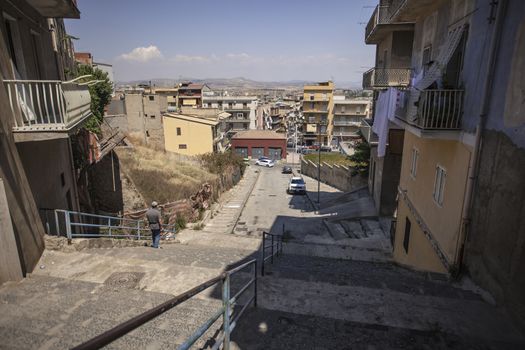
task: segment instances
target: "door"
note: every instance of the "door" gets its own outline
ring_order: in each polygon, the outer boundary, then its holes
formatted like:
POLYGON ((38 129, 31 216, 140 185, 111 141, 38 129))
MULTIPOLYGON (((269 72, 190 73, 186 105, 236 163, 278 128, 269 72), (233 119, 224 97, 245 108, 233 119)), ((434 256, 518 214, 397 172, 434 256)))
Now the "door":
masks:
POLYGON ((269 151, 269 158, 276 160, 280 160, 281 158, 281 152, 282 152, 281 148, 270 148, 269 151))
POLYGON ((240 156, 244 158, 247 158, 248 156, 248 148, 246 147, 236 147, 235 149, 235 153, 240 156))
POLYGON ((252 147, 252 150, 251 155, 253 159, 257 159, 263 156, 264 156, 264 148, 258 148, 252 147))

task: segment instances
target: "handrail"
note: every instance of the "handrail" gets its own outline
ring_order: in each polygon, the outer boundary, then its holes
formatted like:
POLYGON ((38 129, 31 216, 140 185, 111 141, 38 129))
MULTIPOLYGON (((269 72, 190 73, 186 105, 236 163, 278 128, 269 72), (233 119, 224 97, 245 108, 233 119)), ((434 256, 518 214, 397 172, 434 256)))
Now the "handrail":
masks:
POLYGON ((223 306, 219 309, 206 321, 191 334, 184 343, 179 346, 177 350, 187 350, 208 330, 221 315, 223 315, 223 330, 221 335, 217 339, 213 348, 218 349, 222 343, 224 349, 229 349, 230 335, 242 314, 250 303, 254 302, 254 307, 257 307, 257 259, 252 259, 201 284, 139 315, 134 317, 99 335, 73 348, 73 350, 85 350, 98 349, 120 338, 130 332, 187 300, 221 281, 223 289, 223 306), (247 283, 236 296, 245 292, 249 286, 254 285, 254 294, 250 299, 233 318, 233 322, 229 323, 233 316, 232 311, 236 301, 235 298, 230 298, 230 277, 234 274, 252 265, 254 266, 254 278, 247 283))
POLYGON ((273 264, 273 257, 276 255, 282 254, 282 235, 279 235, 266 232, 263 232, 263 241, 261 251, 262 249, 261 273, 263 277, 265 274, 265 264, 267 260, 271 259, 271 263, 273 264), (271 245, 266 245, 267 236, 271 236, 271 245), (271 247, 271 251, 270 255, 266 256, 266 250, 271 247))

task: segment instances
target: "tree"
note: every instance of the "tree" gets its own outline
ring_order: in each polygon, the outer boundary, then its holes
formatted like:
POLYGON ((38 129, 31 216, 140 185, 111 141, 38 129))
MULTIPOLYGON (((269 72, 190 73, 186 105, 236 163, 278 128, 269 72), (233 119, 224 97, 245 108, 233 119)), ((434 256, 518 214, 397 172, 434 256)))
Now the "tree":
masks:
POLYGON ((368 176, 368 171, 370 156, 370 148, 367 142, 361 141, 356 144, 353 155, 349 156, 350 160, 355 163, 354 169, 354 173, 351 175, 355 175, 359 174, 363 176, 368 176))
POLYGON ((99 69, 87 65, 79 64, 77 67, 77 77, 85 75, 91 75, 91 77, 85 79, 85 82, 93 80, 97 80, 101 82, 89 86, 89 90, 91 97, 91 108, 92 116, 88 119, 84 125, 86 129, 95 133, 100 134, 100 124, 103 120, 104 110, 105 106, 111 101, 111 96, 113 91, 111 83, 108 78, 108 74, 99 69))

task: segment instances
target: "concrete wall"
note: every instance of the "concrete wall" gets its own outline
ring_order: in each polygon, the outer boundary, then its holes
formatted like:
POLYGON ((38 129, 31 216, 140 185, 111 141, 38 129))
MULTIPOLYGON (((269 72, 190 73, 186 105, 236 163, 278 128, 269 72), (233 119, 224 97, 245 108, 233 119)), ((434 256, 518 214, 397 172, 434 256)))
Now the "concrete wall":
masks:
POLYGON ((167 97, 162 95, 148 95, 143 96, 144 115, 145 121, 146 136, 148 144, 161 149, 164 149, 164 140, 163 119, 162 115, 167 112, 167 97))
MULTIPOLYGON (((489 94, 490 106, 485 129, 482 135, 482 147, 480 157, 478 179, 475 185, 471 223, 466 243, 465 264, 473 279, 483 287, 490 291, 497 301, 506 306, 525 329, 525 175, 525 101, 524 97, 525 85, 523 78, 525 67, 525 2, 517 0, 510 0, 506 12, 500 46, 497 58, 494 86, 489 94)), ((487 11, 482 7, 480 12, 472 21, 486 26, 487 11)), ((477 123, 477 114, 465 121, 468 126, 474 128, 477 123)), ((481 103, 478 99, 475 103, 477 112, 481 103)))
POLYGON ((76 184, 72 169, 73 161, 69 149, 69 139, 58 139, 54 140, 17 143, 17 147, 32 190, 37 208, 44 208, 74 210, 78 210, 78 200, 76 197, 76 184))
MULTIPOLYGON (((336 165, 332 165, 322 162, 320 170, 320 176, 321 182, 325 183, 338 189, 345 192, 348 192, 360 187, 366 185, 366 179, 358 175, 354 176, 351 175, 352 169, 344 166, 336 165)), ((318 168, 317 164, 311 161, 301 160, 301 173, 312 178, 317 179, 318 177, 318 168)))
POLYGON ((264 156, 270 157, 269 148, 281 148, 281 158, 285 159, 287 154, 286 149, 286 138, 280 139, 240 139, 232 138, 231 143, 232 150, 234 153, 236 148, 247 148, 248 152, 248 157, 252 157, 252 148, 264 148, 264 156))

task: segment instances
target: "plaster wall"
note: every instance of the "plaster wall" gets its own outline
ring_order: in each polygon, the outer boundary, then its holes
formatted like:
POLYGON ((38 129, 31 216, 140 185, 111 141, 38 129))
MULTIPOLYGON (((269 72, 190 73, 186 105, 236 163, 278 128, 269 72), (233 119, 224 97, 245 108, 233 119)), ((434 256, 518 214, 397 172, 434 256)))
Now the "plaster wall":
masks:
POLYGON ((166 151, 173 152, 190 156, 208 153, 214 151, 213 138, 213 126, 207 124, 188 121, 186 120, 166 116, 164 119, 164 131, 165 147, 166 151), (180 128, 181 135, 177 135, 177 128, 180 128))

